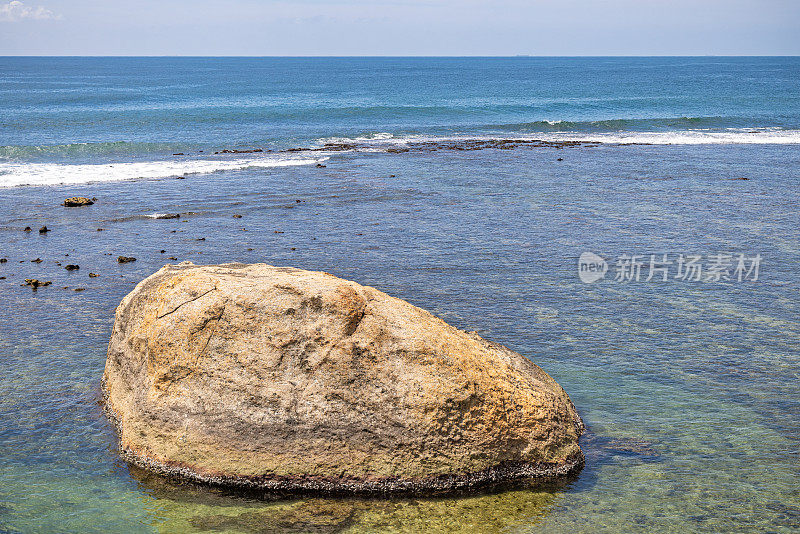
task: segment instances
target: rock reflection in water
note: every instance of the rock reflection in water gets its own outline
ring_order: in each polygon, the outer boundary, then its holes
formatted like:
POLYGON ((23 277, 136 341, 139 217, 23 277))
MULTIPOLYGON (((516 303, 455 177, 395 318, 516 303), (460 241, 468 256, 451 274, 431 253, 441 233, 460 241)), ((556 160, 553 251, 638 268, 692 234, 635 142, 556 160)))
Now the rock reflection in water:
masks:
POLYGON ((295 498, 271 494, 247 494, 164 478, 131 465, 130 472, 140 485, 156 520, 152 526, 161 532, 239 532, 252 534, 293 533, 426 532, 472 532, 490 533, 534 525, 546 516, 556 499, 556 491, 565 484, 529 487, 524 484, 506 485, 489 493, 477 494, 463 494, 446 497, 392 499, 368 499, 325 497, 295 498))

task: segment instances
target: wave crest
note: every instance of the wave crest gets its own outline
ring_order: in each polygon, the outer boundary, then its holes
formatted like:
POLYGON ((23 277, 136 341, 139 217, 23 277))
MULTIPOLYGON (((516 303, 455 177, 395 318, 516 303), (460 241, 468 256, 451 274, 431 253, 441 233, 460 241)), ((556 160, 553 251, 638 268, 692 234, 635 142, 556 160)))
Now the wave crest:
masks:
POLYGON ((204 174, 222 171, 252 168, 265 168, 309 165, 322 162, 329 158, 308 158, 273 156, 272 157, 240 158, 230 160, 212 159, 112 163, 100 164, 12 163, 0 164, 0 187, 30 186, 91 183, 143 179, 153 179, 175 177, 190 174, 204 174))

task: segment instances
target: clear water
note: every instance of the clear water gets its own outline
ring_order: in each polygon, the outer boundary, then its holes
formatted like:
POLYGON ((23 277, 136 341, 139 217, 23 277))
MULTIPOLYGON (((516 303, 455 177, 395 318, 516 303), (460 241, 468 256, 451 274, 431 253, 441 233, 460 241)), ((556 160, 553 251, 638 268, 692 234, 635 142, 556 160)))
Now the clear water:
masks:
POLYGON ((0 301, 5 309, 0 324, 0 531, 457 532, 795 531, 800 528, 800 277, 796 265, 800 247, 800 150, 787 141, 800 126, 798 59, 264 59, 9 59, 0 62, 0 222, 0 301), (559 487, 440 499, 381 500, 311 499, 264 501, 168 482, 131 469, 117 459, 115 437, 96 402, 114 308, 134 284, 169 261, 260 262, 323 270, 367 284, 430 310, 457 327, 477 331, 528 356, 564 386, 590 429, 582 441, 588 464, 578 477, 559 487), (577 257, 590 250, 611 259, 621 254, 760 253, 764 259, 759 281, 718 283, 681 281, 583 284, 577 276, 577 257), (664 135, 658 144, 538 149, 385 153, 384 148, 422 137, 643 137, 664 135), (86 183, 87 165, 162 170, 167 163, 180 168, 130 181, 110 172, 86 183), (291 146, 317 146, 330 138, 364 138, 362 149, 346 152, 276 153, 291 146), (58 206, 65 196, 98 197, 96 205, 75 210, 58 206), (213 156, 214 150, 257 146, 274 152, 213 156), (207 161, 224 168, 173 179, 207 161), (54 282, 36 291, 20 285, 28 277, 54 282), (178 220, 153 220, 153 213, 182 213, 178 220), (271 166, 273 162, 306 159, 291 167, 271 166), (117 255, 136 256, 137 262, 119 265, 117 255), (310 164, 325 157, 325 169, 310 164), (23 176, 36 186, 17 185, 23 176))

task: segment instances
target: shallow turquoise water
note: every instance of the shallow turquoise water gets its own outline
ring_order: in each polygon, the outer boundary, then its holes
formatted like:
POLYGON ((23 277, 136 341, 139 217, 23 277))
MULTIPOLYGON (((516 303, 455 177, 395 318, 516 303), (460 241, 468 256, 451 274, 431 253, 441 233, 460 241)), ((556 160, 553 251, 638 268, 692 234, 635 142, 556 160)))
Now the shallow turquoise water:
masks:
POLYGON ((0 526, 11 531, 157 530, 281 531, 291 524, 317 531, 431 530, 450 531, 708 531, 759 529, 788 532, 800 527, 798 448, 800 442, 798 280, 797 150, 782 147, 603 146, 599 148, 491 150, 453 154, 343 154, 330 159, 327 167, 238 171, 184 179, 1 190, 3 253, 1 289, 6 310, 0 326, 0 347, 6 372, 0 375, 0 526), (582 442, 588 466, 564 488, 459 499, 399 501, 306 501, 265 503, 168 485, 129 471, 116 457, 114 435, 96 403, 114 307, 133 284, 167 262, 165 255, 202 264, 238 260, 324 270, 371 285, 433 311, 451 323, 507 345, 536 361, 567 389, 590 430, 582 442), (720 251, 762 253, 765 262, 758 282, 581 283, 577 275, 577 256, 586 249, 602 254, 682 252, 710 254, 720 251), (72 193, 99 197, 91 208, 67 210, 57 203, 72 193), (52 280, 54 285, 35 292, 18 284, 30 277, 52 280), (147 219, 152 212, 182 212, 180 220, 147 219), (24 225, 51 227, 47 236, 22 232, 24 225), (78 263, 81 270, 70 274, 54 261, 78 263), (117 265, 120 253, 139 258, 134 264, 117 265), (730 169, 749 180, 730 180, 730 169))
POLYGON ((800 527, 800 303, 797 259, 800 252, 800 153, 794 140, 800 125, 799 61, 793 58, 517 59, 162 60, 0 59, 0 185, 38 184, 0 189, 0 294, 0 532, 217 532, 460 532, 797 531, 800 527), (452 324, 504 344, 534 360, 564 386, 590 429, 582 441, 588 464, 578 477, 560 486, 458 498, 397 500, 309 499, 266 501, 174 484, 131 470, 117 458, 115 436, 96 403, 115 306, 136 283, 166 263, 185 260, 197 263, 260 262, 322 270, 367 284, 430 310, 452 324), (589 286, 578 279, 577 257, 589 250, 612 262, 622 254, 761 254, 763 261, 757 282, 615 282, 612 276, 589 286), (384 152, 414 140, 494 137, 597 138, 606 143, 590 147, 384 152), (331 138, 358 138, 359 149, 343 152, 277 153, 290 146, 315 147, 331 138), (73 194, 99 198, 91 208, 65 209, 58 204, 73 194), (213 156, 221 148, 258 146, 274 152, 213 156), (28 277, 54 282, 36 292, 20 285, 28 277), (182 213, 178 220, 153 220, 154 213, 182 213), (136 256, 137 262, 119 266, 117 255, 136 256), (619 145, 631 139, 653 145, 619 145))

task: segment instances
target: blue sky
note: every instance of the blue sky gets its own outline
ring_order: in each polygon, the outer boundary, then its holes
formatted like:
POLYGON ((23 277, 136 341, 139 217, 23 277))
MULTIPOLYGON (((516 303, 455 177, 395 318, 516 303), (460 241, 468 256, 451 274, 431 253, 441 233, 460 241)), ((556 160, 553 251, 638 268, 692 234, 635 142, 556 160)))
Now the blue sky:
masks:
POLYGON ((0 0, 0 55, 519 55, 800 55, 800 0, 446 0, 343 1, 305 0, 294 2, 243 0, 173 0, 128 2, 111 0, 0 0))

